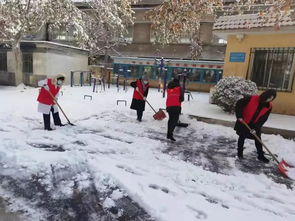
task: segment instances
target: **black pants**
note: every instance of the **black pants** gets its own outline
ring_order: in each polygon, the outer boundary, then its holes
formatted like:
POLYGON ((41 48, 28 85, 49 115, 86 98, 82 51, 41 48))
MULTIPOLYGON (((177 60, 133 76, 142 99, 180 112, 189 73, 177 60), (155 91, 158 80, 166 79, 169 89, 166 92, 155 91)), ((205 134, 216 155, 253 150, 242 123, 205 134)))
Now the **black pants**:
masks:
POLYGON ((179 118, 180 112, 172 112, 168 111, 169 117, 168 123, 168 127, 167 136, 173 136, 173 133, 176 126, 178 122, 179 118))
MULTIPOLYGON (((51 111, 53 116, 54 124, 58 126, 62 125, 61 122, 59 115, 59 113, 58 112, 54 113, 54 110, 52 106, 51 108, 50 112, 51 111)), ((51 129, 50 124, 50 113, 48 114, 43 114, 44 125, 44 129, 46 130, 51 129)))
MULTIPOLYGON (((245 139, 248 139, 245 136, 241 135, 240 135, 238 139, 238 152, 243 152, 244 143, 245 139)), ((263 155, 263 150, 262 145, 257 139, 253 139, 255 140, 255 144, 257 151, 258 155, 263 155)), ((256 134, 261 140, 261 132, 257 132, 256 130, 256 134)))
POLYGON ((142 119, 143 114, 143 110, 137 110, 137 120, 141 121, 142 119))

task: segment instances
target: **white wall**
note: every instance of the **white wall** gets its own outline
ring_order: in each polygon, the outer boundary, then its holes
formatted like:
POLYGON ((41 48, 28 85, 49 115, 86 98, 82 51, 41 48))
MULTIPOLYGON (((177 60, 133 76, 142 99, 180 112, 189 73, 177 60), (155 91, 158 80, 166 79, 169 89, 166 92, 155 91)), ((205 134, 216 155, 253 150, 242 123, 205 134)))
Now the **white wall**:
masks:
POLYGON ((15 60, 14 60, 12 51, 7 51, 7 71, 10 72, 15 72, 15 60))
POLYGON ((33 56, 33 74, 36 75, 47 75, 47 54, 45 53, 35 53, 34 51, 33 56))
MULTIPOLYGON (((79 70, 80 71, 87 71, 89 70, 88 63, 88 56, 86 55, 70 53, 66 54, 52 52, 48 52, 46 53, 34 53, 34 75, 47 75, 48 77, 53 76, 54 76, 61 73, 65 75, 66 77, 66 84, 70 84, 70 72, 79 70)), ((76 73, 75 81, 77 84, 80 75, 76 73)))

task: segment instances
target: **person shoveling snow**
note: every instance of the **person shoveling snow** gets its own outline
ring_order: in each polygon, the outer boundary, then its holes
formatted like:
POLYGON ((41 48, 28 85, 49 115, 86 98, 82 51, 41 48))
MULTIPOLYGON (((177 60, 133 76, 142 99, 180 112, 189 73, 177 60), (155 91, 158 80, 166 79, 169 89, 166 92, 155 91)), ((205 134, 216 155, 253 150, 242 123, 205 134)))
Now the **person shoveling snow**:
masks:
POLYGON ((276 90, 271 89, 264 92, 259 96, 255 95, 248 97, 243 98, 238 101, 236 105, 235 111, 237 119, 236 123, 234 128, 239 136, 238 143, 238 158, 241 159, 243 158, 243 154, 244 144, 245 139, 251 139, 255 140, 255 144, 257 151, 258 156, 257 159, 267 164, 269 161, 264 155, 264 154, 261 142, 258 141, 253 134, 254 132, 260 140, 261 138, 261 129, 263 125, 267 120, 272 109, 272 102, 276 97, 276 90), (251 131, 246 127, 245 123, 250 126, 251 131))
POLYGON ((167 139, 169 139, 173 141, 176 141, 173 135, 174 130, 178 122, 180 113, 181 113, 181 104, 184 100, 183 94, 181 90, 180 84, 178 79, 173 79, 172 81, 168 83, 167 96, 166 105, 166 109, 169 115, 168 126, 167 135, 167 139))
POLYGON ((44 125, 44 129, 50 131, 52 130, 50 122, 50 112, 52 112, 54 123, 57 126, 63 126, 65 125, 61 123, 61 120, 59 116, 58 108, 56 104, 55 100, 65 80, 65 76, 59 73, 56 77, 52 78, 45 79, 38 82, 38 86, 42 87, 40 90, 37 100, 39 102, 38 107, 38 112, 42 113, 43 115, 44 125))
POLYGON ((142 120, 143 113, 145 109, 145 100, 148 94, 149 88, 149 84, 147 75, 143 75, 142 78, 140 78, 130 84, 134 89, 134 91, 132 101, 130 108, 136 110, 137 112, 137 119, 140 123, 142 120))

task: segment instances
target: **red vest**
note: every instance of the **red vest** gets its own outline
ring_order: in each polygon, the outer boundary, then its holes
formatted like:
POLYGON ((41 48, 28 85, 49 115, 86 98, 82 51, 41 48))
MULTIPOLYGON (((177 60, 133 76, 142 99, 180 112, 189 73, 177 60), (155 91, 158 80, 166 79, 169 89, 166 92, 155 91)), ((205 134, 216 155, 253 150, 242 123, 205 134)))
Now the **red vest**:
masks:
POLYGON ((138 89, 139 87, 139 90, 142 95, 141 95, 136 91, 136 87, 135 89, 134 88, 133 99, 142 100, 143 100, 142 94, 143 96, 144 94, 144 92, 148 89, 149 85, 150 84, 146 84, 145 86, 145 90, 143 90, 143 86, 141 80, 137 80, 136 82, 136 86, 138 89))
MULTIPOLYGON (((46 90, 42 87, 40 91, 39 95, 37 99, 37 101, 43 104, 52 105, 54 104, 53 100, 48 91, 46 90)), ((48 79, 47 82, 47 84, 50 90, 51 94, 55 97, 59 91, 61 89, 52 83, 52 79, 48 79)))
MULTIPOLYGON (((259 98, 261 98, 257 95, 253 96, 252 96, 249 102, 246 106, 243 111, 243 118, 246 123, 249 124, 253 117, 259 105, 259 98)), ((272 108, 272 104, 271 102, 268 108, 264 107, 262 109, 256 118, 256 119, 253 120, 253 123, 255 123, 265 114, 272 108)))
POLYGON ((180 98, 181 94, 181 88, 179 87, 174 87, 176 88, 168 89, 167 90, 167 94, 166 107, 175 106, 181 106, 180 98))

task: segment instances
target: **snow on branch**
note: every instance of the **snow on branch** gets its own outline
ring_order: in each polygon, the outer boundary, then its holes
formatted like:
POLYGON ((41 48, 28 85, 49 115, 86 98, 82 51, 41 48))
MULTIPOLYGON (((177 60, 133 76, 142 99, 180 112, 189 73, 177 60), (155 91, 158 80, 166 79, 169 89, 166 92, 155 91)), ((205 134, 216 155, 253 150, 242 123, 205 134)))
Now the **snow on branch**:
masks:
POLYGON ((216 18, 216 16, 221 15, 243 14, 245 12, 249 13, 253 10, 258 10, 261 16, 265 16, 265 20, 273 18, 279 23, 280 19, 289 11, 294 7, 294 0, 236 0, 227 6, 223 0, 166 0, 160 5, 147 13, 146 17, 152 21, 152 29, 154 33, 156 43, 166 44, 175 43, 179 43, 184 38, 188 38, 191 43, 191 52, 192 58, 198 58, 201 52, 200 31, 200 24, 202 20, 207 17, 216 18))

